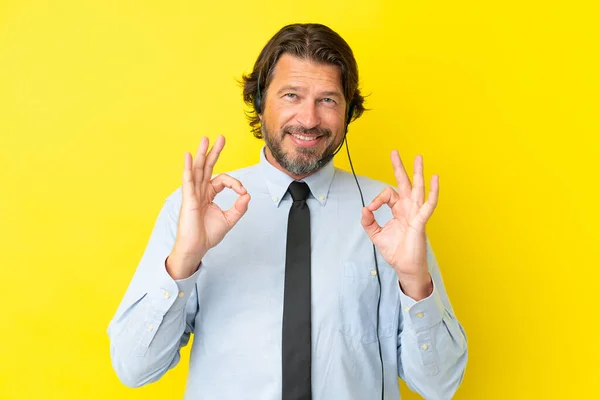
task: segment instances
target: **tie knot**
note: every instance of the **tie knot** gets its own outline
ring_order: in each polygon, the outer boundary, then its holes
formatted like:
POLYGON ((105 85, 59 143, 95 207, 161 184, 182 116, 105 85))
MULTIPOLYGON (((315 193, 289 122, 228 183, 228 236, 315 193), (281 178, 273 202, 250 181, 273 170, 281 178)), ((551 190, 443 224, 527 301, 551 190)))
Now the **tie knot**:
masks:
POLYGON ((302 201, 306 200, 310 191, 308 185, 306 184, 307 183, 294 181, 290 185, 288 189, 294 201, 302 201))

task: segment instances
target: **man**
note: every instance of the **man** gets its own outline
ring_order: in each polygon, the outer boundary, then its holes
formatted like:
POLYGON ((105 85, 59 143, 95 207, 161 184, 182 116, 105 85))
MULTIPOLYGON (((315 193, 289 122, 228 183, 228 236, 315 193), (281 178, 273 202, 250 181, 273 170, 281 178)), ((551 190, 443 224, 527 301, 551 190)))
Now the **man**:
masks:
POLYGON ((427 399, 450 399, 462 381, 467 359, 467 340, 446 295, 437 263, 424 229, 437 204, 438 180, 435 175, 425 202, 422 157, 415 158, 414 178, 411 184, 396 150, 391 158, 399 188, 337 170, 330 159, 344 141, 348 123, 364 111, 355 59, 348 44, 330 28, 315 24, 297 24, 283 27, 264 47, 251 74, 244 77, 244 99, 256 109, 249 119, 255 135, 266 140, 257 165, 213 177, 213 169, 225 144, 220 136, 210 150, 207 137, 202 139, 195 158, 186 153, 181 188, 168 197, 159 215, 140 264, 109 327, 112 363, 121 381, 134 388, 156 381, 179 362, 180 350, 194 333, 185 399, 399 399, 398 376, 427 399), (373 200, 364 208, 361 197, 373 200))

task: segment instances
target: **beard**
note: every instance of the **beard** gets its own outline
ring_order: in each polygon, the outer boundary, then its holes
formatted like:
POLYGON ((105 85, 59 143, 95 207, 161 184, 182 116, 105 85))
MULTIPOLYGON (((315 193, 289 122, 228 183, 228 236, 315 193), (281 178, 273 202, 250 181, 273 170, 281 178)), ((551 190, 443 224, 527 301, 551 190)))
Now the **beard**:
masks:
POLYGON ((299 126, 291 125, 287 125, 279 132, 270 131, 263 123, 261 130, 267 146, 271 152, 275 160, 285 169, 293 175, 308 175, 318 170, 323 166, 321 160, 334 154, 339 144, 334 143, 333 138, 335 138, 330 129, 314 128, 309 129, 299 126), (312 148, 296 147, 295 151, 291 154, 283 149, 283 141, 286 135, 293 133, 297 134, 316 135, 321 136, 320 140, 329 142, 326 147, 320 151, 320 146, 312 148))

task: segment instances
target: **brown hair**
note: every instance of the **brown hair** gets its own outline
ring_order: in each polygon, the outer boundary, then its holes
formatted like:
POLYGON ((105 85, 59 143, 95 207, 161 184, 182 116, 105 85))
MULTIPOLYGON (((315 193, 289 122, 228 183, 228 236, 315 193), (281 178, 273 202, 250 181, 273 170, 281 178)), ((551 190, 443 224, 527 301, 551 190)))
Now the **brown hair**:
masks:
POLYGON ((273 79, 274 67, 281 55, 287 53, 299 58, 339 66, 341 71, 342 83, 344 95, 349 111, 352 107, 347 123, 360 117, 365 110, 363 105, 364 99, 358 87, 358 67, 351 48, 341 36, 325 25, 317 24, 292 24, 284 27, 275 34, 264 47, 256 61, 252 72, 242 77, 244 102, 253 109, 246 114, 255 137, 262 139, 261 126, 256 105, 262 111, 264 107, 265 93, 273 79))

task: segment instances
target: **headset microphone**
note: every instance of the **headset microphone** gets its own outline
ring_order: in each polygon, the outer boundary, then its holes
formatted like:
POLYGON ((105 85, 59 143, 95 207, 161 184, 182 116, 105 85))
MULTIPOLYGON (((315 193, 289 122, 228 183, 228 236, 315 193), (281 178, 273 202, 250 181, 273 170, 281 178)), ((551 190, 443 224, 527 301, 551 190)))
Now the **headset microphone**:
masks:
POLYGON ((345 137, 344 137, 339 147, 338 146, 338 150, 330 155, 325 157, 321 159, 317 162, 318 168, 319 169, 321 168, 330 162, 334 157, 341 147, 345 140, 345 137))

